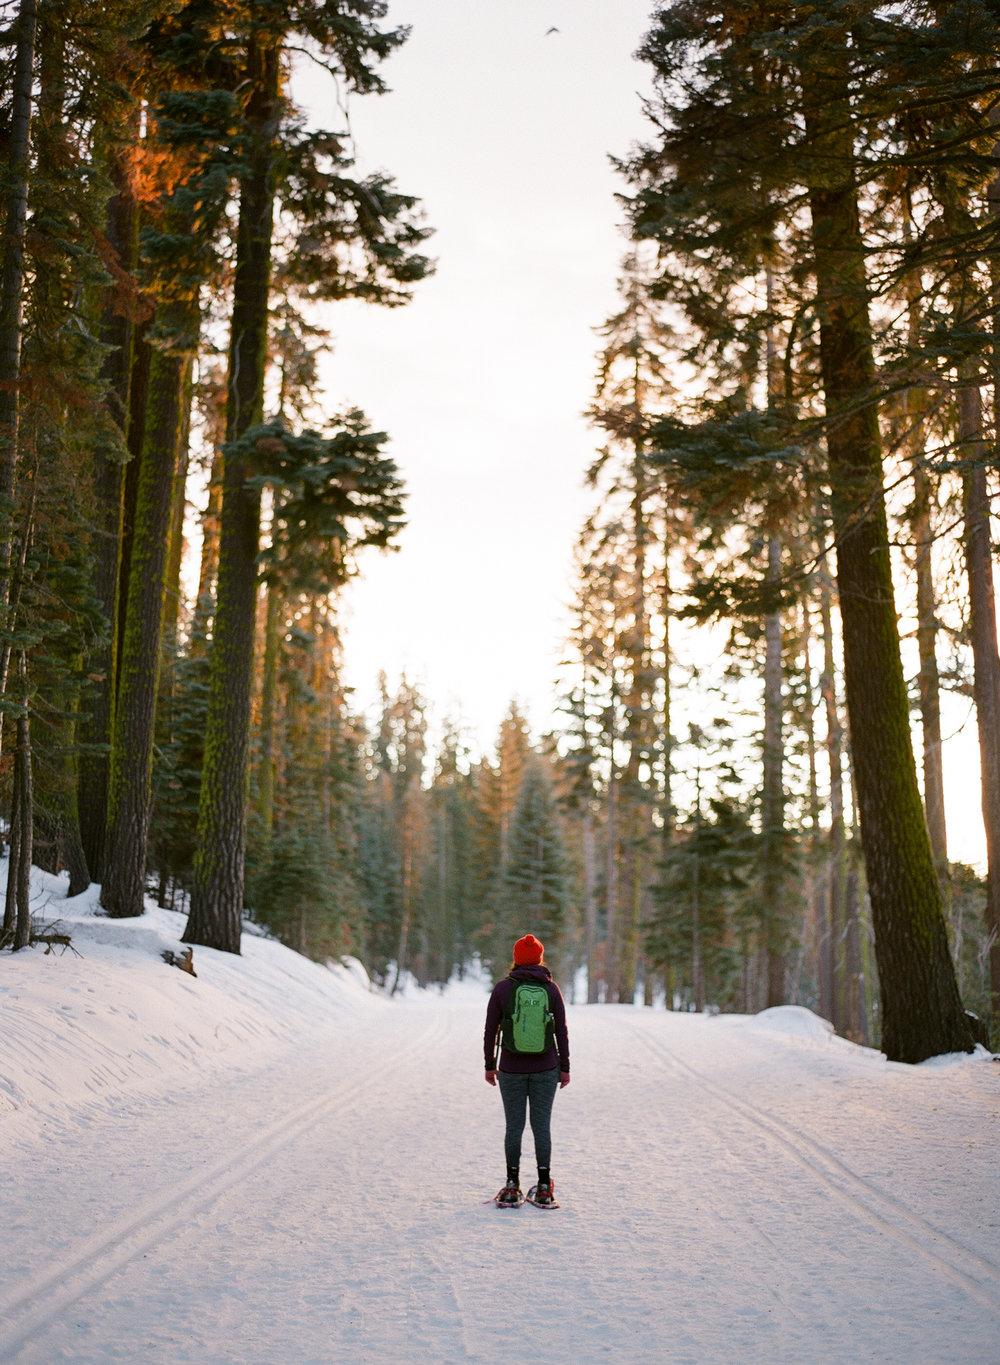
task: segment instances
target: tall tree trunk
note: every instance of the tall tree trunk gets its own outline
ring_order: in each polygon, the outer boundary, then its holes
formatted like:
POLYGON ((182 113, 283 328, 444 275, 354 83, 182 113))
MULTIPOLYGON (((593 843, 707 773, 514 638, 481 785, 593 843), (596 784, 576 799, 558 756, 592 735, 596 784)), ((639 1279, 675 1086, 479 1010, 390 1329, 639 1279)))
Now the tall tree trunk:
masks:
POLYGON ((860 822, 875 933, 875 945, 882 995, 882 1048, 891 1060, 915 1063, 937 1054, 971 1049, 972 1043, 957 986, 911 746, 908 699, 901 665, 885 509, 864 254, 858 211, 846 55, 826 36, 821 59, 805 72, 805 117, 814 174, 809 190, 820 334, 820 362, 828 421, 827 445, 837 552, 837 575, 844 644, 844 676, 860 822))
POLYGON ((868 1041, 867 1010, 867 995, 863 962, 861 926, 861 909, 858 874, 856 867, 849 867, 845 882, 845 929, 844 933, 845 991, 846 996, 845 1013, 845 1036, 852 1041, 865 1046, 868 1041))
POLYGON ((135 531, 138 490, 150 393, 150 380, 153 358, 153 348, 146 333, 146 328, 142 328, 134 340, 129 382, 128 460, 123 473, 122 512, 118 578, 115 655, 116 667, 114 682, 116 699, 120 680, 118 662, 121 658, 126 626, 132 550, 135 531))
POLYGON ((612 696, 609 708, 611 732, 609 736, 609 770, 606 794, 605 837, 605 915, 606 948, 605 961, 606 1003, 618 1002, 619 961, 618 938, 620 932, 618 920, 619 878, 619 779, 615 759, 616 727, 614 717, 617 700, 617 689, 612 678, 612 696))
POLYGON ((220 524, 222 496, 223 461, 221 451, 217 446, 213 453, 209 477, 207 503, 202 518, 202 539, 196 612, 199 618, 207 618, 213 608, 217 584, 220 524))
MULTIPOLYGON (((107 417, 118 439, 101 443, 94 451, 95 534, 94 545, 94 591, 107 624, 105 636, 92 647, 88 661, 90 673, 98 678, 93 695, 88 698, 77 729, 82 749, 79 761, 78 798, 81 841, 92 879, 103 880, 110 748, 112 737, 116 680, 118 595, 123 510, 124 460, 128 428, 133 325, 128 310, 109 288, 102 321, 101 340, 108 349, 101 375, 107 385, 105 404, 107 417)), ((130 272, 135 266, 137 214, 121 157, 112 157, 110 173, 119 189, 108 205, 106 235, 121 267, 130 272)))
POLYGON ((987 900, 985 918, 989 940, 990 990, 993 1019, 1000 1018, 1000 656, 998 648, 985 442, 982 438, 981 390, 969 383, 959 391, 959 435, 963 458, 969 462, 963 475, 964 546, 969 593, 970 621, 974 666, 974 686, 981 765, 981 795, 987 854, 987 900))
MULTIPOLYGON (((101 903, 112 918, 142 915, 151 796, 151 780, 155 711, 160 667, 165 581, 175 474, 183 422, 183 400, 189 357, 180 351, 157 349, 152 358, 142 455, 140 461, 124 635, 122 645, 109 787, 108 824, 101 903)), ((197 307, 189 304, 175 306, 164 321, 180 346, 181 339, 197 335, 197 307)))
MULTIPOLYGON (((803 671, 806 688, 804 719, 808 765, 808 797, 810 889, 802 943, 812 947, 812 971, 817 984, 817 1010, 822 1019, 832 1020, 832 947, 828 914, 828 870, 825 866, 825 842, 821 826, 822 805, 819 788, 818 753, 816 726, 817 700, 813 684, 811 602, 803 600, 802 607, 803 671)), ((822 681, 819 695, 822 702, 822 681)))
POLYGON ((944 895, 949 885, 949 867, 945 810, 939 674, 936 649, 937 633, 936 597, 932 567, 933 533, 930 514, 932 490, 930 479, 925 469, 917 464, 914 469, 914 499, 911 511, 911 523, 914 537, 918 626, 917 631, 919 666, 918 682, 923 745, 924 802, 932 851, 944 895))
MULTIPOLYGON (((780 612, 768 612, 764 622, 765 645, 763 765, 761 820, 763 862, 761 888, 764 911, 764 946, 766 961, 768 1008, 783 1005, 787 999, 787 928, 784 898, 784 868, 783 705, 782 624, 780 612)), ((767 582, 777 586, 781 576, 781 541, 773 536, 768 539, 767 582)))
POLYGON ((670 621, 672 612, 670 562, 671 517, 669 507, 664 507, 665 517, 663 544, 664 557, 661 582, 663 627, 662 666, 661 676, 662 694, 662 760, 661 799, 662 819, 661 858, 666 861, 673 841, 674 825, 673 788, 673 761, 671 669, 670 621))
POLYGON ((283 598, 277 583, 271 582, 267 584, 264 633, 264 647, 260 703, 258 776, 257 783, 257 817, 262 837, 266 840, 273 834, 274 822, 277 704, 278 677, 283 598))
MULTIPOLYGON (((957 370, 958 446, 963 462, 963 531, 974 672, 973 683, 981 764, 981 798, 987 857, 985 921, 989 940, 991 1014, 1000 1019, 1000 677, 992 555, 991 511, 987 475, 987 449, 983 419, 981 383, 977 362, 973 357, 960 362, 957 370)), ((957 259, 951 285, 954 319, 964 329, 976 326, 981 304, 979 290, 966 261, 957 259)), ((945 225, 958 239, 972 227, 972 216, 966 201, 946 185, 942 198, 945 225)))
MULTIPOLYGON (((648 812, 644 798, 642 768, 649 756, 649 634, 646 604, 646 543, 645 480, 640 451, 637 446, 632 464, 633 489, 632 506, 632 577, 630 606, 624 650, 628 660, 625 738, 627 750, 626 764, 619 790, 622 820, 622 879, 623 887, 619 963, 618 998, 630 1003, 634 1001, 639 957, 644 885, 647 880, 645 869, 645 844, 648 827, 648 812)), ((640 401, 636 383, 636 403, 640 401)))
MULTIPOLYGON (((190 915, 183 940, 239 953, 243 902, 257 568, 260 528, 260 493, 247 487, 247 470, 238 458, 225 458, 217 598, 211 662, 210 690, 190 915)), ((255 38, 248 48, 248 71, 252 87, 245 115, 251 148, 241 189, 228 380, 227 440, 235 440, 263 418, 274 194, 273 166, 279 117, 280 52, 277 45, 261 46, 255 38)))
POLYGON ((165 582, 164 624, 163 628, 164 642, 175 646, 179 628, 182 599, 181 575, 184 555, 184 526, 186 507, 186 492, 189 463, 191 411, 193 397, 192 364, 185 369, 181 422, 176 465, 173 483, 165 582))
POLYGON ((596 901, 595 886, 596 882, 594 820, 589 800, 586 796, 581 826, 585 946, 588 982, 587 993, 587 1004, 594 1004, 599 1002, 599 982, 596 952, 596 901))
POLYGON ((10 922, 13 936, 12 948, 16 951, 29 945, 31 938, 30 889, 33 839, 33 779, 26 658, 23 649, 18 654, 18 684, 20 711, 15 722, 14 795, 12 810, 11 845, 8 864, 8 887, 5 926, 10 922))
MULTIPOLYGON (((33 73, 36 29, 36 0, 22 0, 13 26, 16 42, 7 143, 7 192, 4 204, 2 265, 0 269, 0 609, 5 627, 9 601, 18 443, 22 325, 22 296, 24 284, 24 250, 30 163, 33 73)), ((10 655, 10 640, 0 641, 0 697, 5 691, 10 655)), ((2 744, 2 715, 0 711, 0 748, 2 744)))
POLYGON ((839 1034, 843 1034, 846 1026, 844 979, 842 967, 842 942, 844 922, 846 864, 846 840, 844 806, 843 755, 844 739, 836 690, 837 673, 832 620, 832 585, 824 558, 820 574, 820 604, 824 659, 820 683, 826 718, 826 744, 830 789, 830 824, 827 855, 827 923, 829 942, 829 971, 828 994, 830 1012, 828 1016, 839 1034))
MULTIPOLYGON (((765 658, 764 673, 761 821, 763 864, 761 883, 768 1008, 783 1005, 787 999, 787 908, 785 904, 785 823, 783 700, 783 628, 780 610, 767 612, 764 621, 765 658)), ((774 410, 783 398, 783 387, 774 326, 768 326, 766 342, 766 385, 769 410, 774 410)), ((772 533, 767 540, 767 562, 765 580, 775 593, 781 580, 782 542, 772 533)), ((772 269, 766 270, 766 299, 769 314, 774 315, 774 282, 772 269)))
MULTIPOLYGON (((914 499, 909 512, 914 545, 917 607, 917 633, 919 666, 918 683, 923 745, 924 805, 932 849, 944 897, 950 901, 950 871, 947 848, 940 705, 940 683, 936 649, 938 631, 933 566, 933 531, 931 517, 934 489, 932 478, 924 465, 927 394, 922 387, 910 387, 905 394, 903 412, 905 427, 903 442, 913 466, 914 499)), ((910 271, 906 279, 908 343, 912 353, 918 354, 921 342, 922 283, 918 273, 910 271)), ((902 195, 903 242, 912 242, 911 214, 908 195, 902 195)))
POLYGON ((691 909, 692 979, 694 1003, 696 1012, 701 1013, 706 1006, 702 957, 700 864, 701 824, 701 771, 699 758, 696 776, 695 847, 692 872, 691 909))

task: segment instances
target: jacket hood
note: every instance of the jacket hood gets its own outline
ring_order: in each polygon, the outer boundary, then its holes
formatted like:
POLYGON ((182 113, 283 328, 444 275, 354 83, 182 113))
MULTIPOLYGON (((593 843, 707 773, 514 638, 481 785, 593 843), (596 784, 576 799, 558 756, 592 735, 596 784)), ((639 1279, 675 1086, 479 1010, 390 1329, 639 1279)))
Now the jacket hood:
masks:
POLYGON ((545 982, 552 981, 551 971, 547 966, 539 964, 537 965, 521 965, 513 967, 509 973, 509 978, 515 980, 537 980, 545 982))

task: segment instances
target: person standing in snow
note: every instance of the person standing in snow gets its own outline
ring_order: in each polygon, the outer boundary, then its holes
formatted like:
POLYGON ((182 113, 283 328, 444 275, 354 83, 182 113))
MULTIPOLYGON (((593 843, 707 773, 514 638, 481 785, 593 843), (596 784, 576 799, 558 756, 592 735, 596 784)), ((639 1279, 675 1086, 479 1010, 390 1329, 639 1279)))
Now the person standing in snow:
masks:
POLYGON ((522 1203, 519 1180, 519 1167, 526 1112, 530 1115, 539 1178, 533 1194, 534 1202, 545 1207, 555 1205, 550 1165, 551 1155, 550 1115, 556 1090, 570 1084, 569 1044, 564 998, 543 960, 544 945, 530 933, 515 942, 510 973, 495 986, 488 1002, 484 1035, 485 1081, 500 1088, 506 1121, 505 1146, 507 1180, 495 1200, 500 1206, 522 1203), (548 997, 546 1028, 539 1050, 521 1051, 515 1045, 512 1011, 520 982, 541 984, 548 997))

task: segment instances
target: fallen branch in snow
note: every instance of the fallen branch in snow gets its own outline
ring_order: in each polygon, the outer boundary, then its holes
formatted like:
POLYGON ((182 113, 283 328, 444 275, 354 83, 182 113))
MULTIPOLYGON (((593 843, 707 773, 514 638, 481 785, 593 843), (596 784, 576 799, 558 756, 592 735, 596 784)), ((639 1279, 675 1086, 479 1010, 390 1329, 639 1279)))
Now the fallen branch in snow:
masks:
POLYGON ((173 950, 167 949, 161 953, 163 960, 169 965, 173 965, 193 976, 198 976, 193 967, 193 948, 189 947, 184 954, 176 954, 173 950))
MULTIPOLYGON (((46 945, 45 954, 50 954, 54 947, 61 947, 63 954, 67 948, 77 956, 83 957, 73 945, 69 933, 60 931, 60 920, 36 926, 33 922, 30 932, 27 946, 33 946, 40 943, 46 945)), ((7 947, 13 940, 13 935, 4 935, 0 940, 0 947, 7 947)))
POLYGON ((73 947, 70 934, 60 933, 45 932, 38 934, 33 933, 30 940, 31 944, 42 943, 47 945, 45 951, 46 955, 50 954, 55 946, 60 946, 64 952, 68 948, 77 956, 83 956, 73 947))

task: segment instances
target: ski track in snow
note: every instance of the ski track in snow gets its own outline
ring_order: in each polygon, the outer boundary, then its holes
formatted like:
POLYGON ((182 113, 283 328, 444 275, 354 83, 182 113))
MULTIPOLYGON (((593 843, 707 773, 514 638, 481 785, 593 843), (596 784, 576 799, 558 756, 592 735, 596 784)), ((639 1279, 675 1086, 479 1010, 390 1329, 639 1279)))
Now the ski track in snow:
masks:
POLYGON ((844 1202, 870 1219, 872 1223, 927 1260, 930 1269, 951 1279, 990 1311, 1000 1311, 1000 1266, 953 1238, 899 1200, 874 1186, 814 1139, 798 1129, 752 1107, 706 1077, 658 1041, 642 1035, 642 1042, 670 1065, 719 1097, 738 1117, 764 1131, 819 1180, 835 1192, 844 1202))
MULTIPOLYGON (((155 936, 144 963, 89 944, 82 926, 84 961, 11 958, 0 962, 0 1055, 8 1109, 0 1118, 0 1361, 37 1365, 154 1361, 158 1365, 491 1364, 499 1359, 563 1365, 633 1362, 709 1365, 1000 1365, 1000 1192, 995 1172, 1000 1066, 968 1060, 921 1068, 893 1067, 875 1054, 818 1032, 769 1030, 766 1018, 700 1017, 618 1006, 569 1008, 574 1083, 555 1097, 553 1168, 561 1209, 498 1211, 488 1200, 504 1177, 499 1092, 483 1084, 481 1041, 486 996, 472 988, 385 1002, 270 944, 250 944, 243 960, 203 952, 196 982, 158 964, 155 936)), ((128 930, 97 925, 91 943, 101 945, 128 930)), ((534 1176, 530 1130, 525 1133, 522 1179, 534 1176)))
MULTIPOLYGON (((59 1318, 65 1311, 139 1255, 143 1255, 192 1218, 197 1209, 206 1207, 277 1158, 282 1150, 320 1125, 334 1108, 341 1116, 356 1109, 368 1090, 400 1062, 400 1058, 373 1067, 362 1080, 353 1080, 324 1092, 258 1132, 234 1156, 228 1155, 156 1195, 78 1247, 70 1258, 54 1265, 39 1279, 24 1285, 12 1297, 0 1300, 0 1321, 13 1324, 4 1334, 3 1350, 14 1358, 19 1348, 59 1318)), ((402 1055, 404 1059, 432 1047, 443 1032, 443 1021, 438 1018, 419 1032, 402 1055)))

